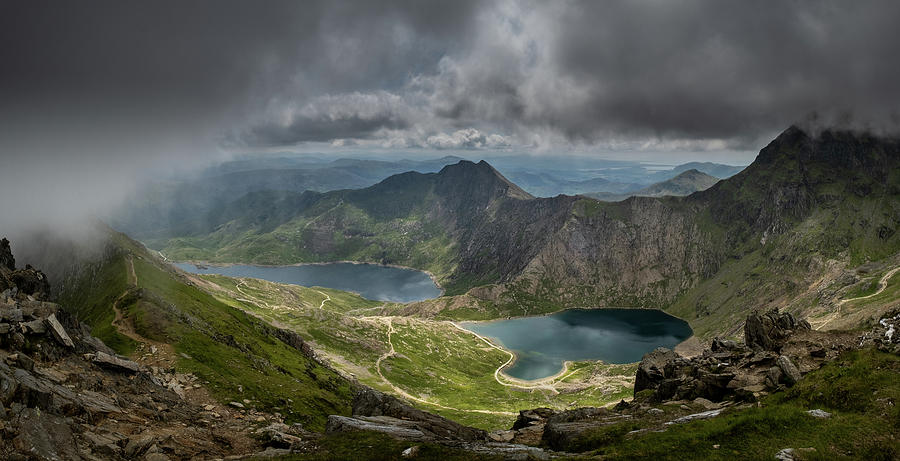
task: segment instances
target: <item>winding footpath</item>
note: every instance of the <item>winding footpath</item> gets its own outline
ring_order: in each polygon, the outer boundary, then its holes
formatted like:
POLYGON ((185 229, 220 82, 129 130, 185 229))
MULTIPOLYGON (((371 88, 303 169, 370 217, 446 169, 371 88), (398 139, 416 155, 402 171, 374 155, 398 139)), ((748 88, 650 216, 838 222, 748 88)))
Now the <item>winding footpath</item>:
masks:
POLYGON ((380 378, 397 394, 414 401, 447 410, 463 412, 511 416, 515 416, 519 413, 476 409, 462 409, 450 407, 434 402, 419 398, 408 393, 395 385, 384 376, 381 368, 381 364, 383 360, 396 354, 392 340, 392 336, 395 331, 393 326, 391 317, 385 317, 388 328, 388 343, 390 347, 389 351, 379 357, 375 363, 376 370, 380 378))
POLYGON ((875 292, 865 296, 841 300, 836 303, 837 309, 825 320, 813 329, 819 330, 831 322, 839 316, 841 311, 841 307, 846 303, 870 298, 874 297, 882 293, 888 287, 888 282, 894 274, 895 275, 900 270, 900 266, 899 266, 889 271, 879 280, 878 284, 879 288, 875 292))
POLYGON ((126 319, 123 312, 121 304, 123 300, 131 294, 138 288, 138 282, 136 274, 132 255, 128 255, 126 270, 128 281, 128 286, 124 292, 115 300, 112 306, 115 316, 112 324, 118 333, 131 339, 144 347, 149 351, 155 350, 154 357, 146 360, 139 360, 145 364, 162 365, 170 366, 175 363, 175 355, 173 346, 167 343, 154 341, 144 337, 135 331, 133 324, 126 319))
POLYGON ((324 298, 319 306, 319 309, 323 309, 324 307, 325 302, 330 301, 331 301, 331 299, 329 295, 319 290, 316 290, 317 292, 325 297, 325 300, 324 298))
POLYGON ((525 389, 546 389, 558 395, 559 391, 555 387, 556 381, 560 381, 575 373, 575 371, 568 373, 569 362, 565 361, 563 365, 563 369, 555 375, 532 381, 528 384, 512 383, 505 382, 500 379, 502 370, 511 364, 515 359, 515 354, 496 345, 488 339, 477 333, 466 329, 454 322, 448 322, 458 329, 468 334, 473 335, 485 343, 492 348, 505 353, 509 355, 509 359, 495 370, 494 377, 497 383, 503 386, 525 389))

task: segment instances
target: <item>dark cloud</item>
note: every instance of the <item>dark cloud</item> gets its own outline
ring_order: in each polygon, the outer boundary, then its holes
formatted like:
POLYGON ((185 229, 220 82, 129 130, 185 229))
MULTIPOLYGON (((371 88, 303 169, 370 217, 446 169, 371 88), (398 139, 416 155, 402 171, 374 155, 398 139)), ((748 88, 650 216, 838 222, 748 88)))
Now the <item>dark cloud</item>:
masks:
POLYGON ((469 129, 508 136, 518 145, 563 142, 599 143, 609 139, 725 140, 734 145, 750 144, 811 113, 851 113, 856 120, 892 120, 900 100, 900 29, 895 26, 900 4, 887 1, 796 1, 772 4, 737 1, 420 2, 414 0, 378 2, 194 1, 144 2, 98 1, 76 2, 4 2, 0 8, 0 119, 19 134, 54 129, 76 120, 98 130, 129 124, 156 133, 198 134, 246 145, 286 145, 307 141, 401 139, 404 145, 428 146, 427 138, 469 129), (353 103, 367 96, 388 101, 376 114, 363 102, 355 113, 353 103))
POLYGON ((885 119, 900 105, 900 85, 895 77, 900 71, 900 61, 892 58, 900 53, 900 30, 893 24, 900 15, 900 3, 881 1, 845 2, 783 2, 776 5, 737 1, 691 2, 583 2, 571 5, 560 19, 566 26, 553 45, 553 64, 586 89, 585 104, 572 114, 561 114, 555 125, 573 135, 588 135, 595 129, 698 138, 753 138, 797 120, 814 111, 857 113, 860 118, 885 119))

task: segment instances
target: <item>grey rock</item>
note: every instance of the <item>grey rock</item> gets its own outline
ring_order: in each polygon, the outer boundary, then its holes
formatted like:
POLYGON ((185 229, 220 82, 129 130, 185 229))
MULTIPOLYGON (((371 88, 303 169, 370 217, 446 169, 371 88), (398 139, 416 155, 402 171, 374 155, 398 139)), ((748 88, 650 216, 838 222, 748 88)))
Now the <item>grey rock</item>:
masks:
POLYGON ((4 307, 0 307, 0 320, 13 323, 18 323, 22 322, 24 317, 21 309, 17 307, 6 306, 4 307))
POLYGON ((713 352, 726 351, 730 351, 738 348, 737 342, 730 340, 725 340, 715 337, 712 342, 710 347, 713 352))
POLYGON ((152 444, 155 440, 154 436, 148 432, 143 432, 129 438, 124 450, 126 458, 133 459, 143 454, 152 444))
POLYGON ((636 373, 634 389, 635 394, 646 389, 656 389, 662 381, 666 378, 665 369, 667 363, 680 357, 675 351, 660 347, 651 352, 644 355, 639 365, 636 373))
POLYGON ((796 460, 794 449, 790 448, 786 448, 781 450, 775 454, 774 459, 781 461, 792 461, 796 460))
POLYGON ((780 356, 776 361, 776 365, 779 367, 783 374, 783 379, 787 385, 792 385, 799 381, 802 377, 802 376, 798 368, 792 363, 788 357, 784 356, 780 356))
POLYGON ((282 423, 275 423, 259 429, 255 432, 265 444, 267 446, 278 448, 291 448, 303 441, 301 438, 295 435, 288 433, 292 430, 290 426, 282 423))
POLYGON ((326 427, 326 433, 350 432, 355 431, 370 431, 382 433, 398 439, 413 441, 423 441, 432 439, 421 431, 407 426, 403 421, 395 418, 383 417, 380 422, 367 421, 362 419, 335 415, 330 415, 327 420, 326 427))
POLYGON ((512 427, 512 430, 517 430, 536 424, 542 424, 556 412, 549 408, 534 408, 536 409, 522 410, 520 411, 518 416, 512 427))
POLYGON ((488 433, 488 439, 498 442, 503 442, 507 443, 512 441, 515 437, 516 434, 515 431, 509 430, 499 430, 488 433))
POLYGON ((687 415, 666 423, 667 425, 676 424, 681 424, 686 423, 697 420, 708 419, 718 416, 724 410, 720 409, 717 409, 689 415, 687 415))
POLYGON ((97 364, 103 367, 114 370, 135 373, 141 371, 140 365, 133 361, 117 357, 98 350, 93 356, 92 361, 97 364))
POLYGON ((26 408, 17 416, 18 433, 12 441, 13 448, 19 452, 29 454, 29 459, 48 460, 78 460, 82 459, 77 450, 75 440, 71 430, 71 422, 64 418, 32 408, 26 408))
POLYGON ((769 368, 766 372, 764 381, 766 386, 770 388, 777 388, 782 379, 783 373, 780 367, 775 366, 769 368))
POLYGON ((27 333, 32 334, 43 334, 47 331, 45 323, 42 319, 36 319, 31 321, 22 323, 22 325, 27 333))
POLYGON ((94 454, 98 454, 113 458, 117 457, 121 455, 122 450, 118 445, 120 438, 114 436, 110 434, 99 434, 91 432, 85 432, 82 436, 88 440, 94 454))
POLYGON ((56 317, 55 313, 46 318, 46 325, 58 342, 64 346, 71 348, 74 348, 74 343, 71 338, 56 317))
POLYGON ((410 447, 402 451, 401 456, 401 457, 406 458, 414 458, 418 456, 420 449, 421 448, 417 445, 410 447))
POLYGON ((818 418, 829 418, 833 415, 832 414, 823 410, 819 409, 808 410, 807 413, 808 415, 818 418))
POLYGON ((363 388, 354 397, 352 407, 354 416, 386 416, 415 422, 418 430, 433 434, 438 438, 468 441, 481 441, 486 440, 487 436, 486 432, 482 430, 465 426, 440 416, 424 412, 402 402, 395 397, 380 392, 370 388, 363 388))
POLYGON ((14 354, 15 358, 15 362, 18 367, 28 371, 34 371, 35 361, 23 352, 19 352, 21 353, 14 354))
POLYGON ((779 351, 788 337, 795 331, 803 329, 807 330, 811 329, 809 323, 804 320, 799 322, 791 313, 780 313, 776 308, 763 314, 751 314, 745 321, 745 343, 748 347, 765 350, 779 351))

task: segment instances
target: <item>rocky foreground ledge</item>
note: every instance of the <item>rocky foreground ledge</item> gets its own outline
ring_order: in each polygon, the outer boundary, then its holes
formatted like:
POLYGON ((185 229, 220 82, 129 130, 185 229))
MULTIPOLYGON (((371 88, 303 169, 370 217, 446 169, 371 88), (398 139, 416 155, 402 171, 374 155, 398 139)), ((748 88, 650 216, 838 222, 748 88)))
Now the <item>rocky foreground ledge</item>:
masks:
MULTIPOLYGON (((803 380, 806 374, 818 369, 848 351, 874 346, 882 352, 900 353, 900 335, 895 333, 900 321, 900 312, 894 312, 866 332, 820 332, 812 330, 808 323, 789 314, 774 310, 749 316, 746 321, 744 343, 718 339, 713 340, 709 348, 695 357, 683 357, 673 351, 661 348, 646 355, 637 369, 634 398, 629 402, 623 401, 611 408, 581 408, 564 411, 542 408, 521 411, 512 428, 486 434, 411 408, 393 397, 370 391, 357 395, 353 417, 331 417, 328 428, 330 432, 375 431, 413 442, 442 441, 476 452, 500 454, 509 459, 541 459, 570 456, 574 452, 597 449, 596 436, 609 428, 616 437, 635 438, 699 420, 716 418, 726 412, 757 408, 767 395, 785 391, 803 380), (616 433, 621 427, 634 427, 620 434, 616 433)), ((807 448, 791 448, 772 447, 773 459, 802 459, 807 448)), ((812 419, 828 419, 832 414, 817 408, 811 408, 803 414, 812 419)))
POLYGON ((89 328, 46 299, 50 291, 45 274, 30 267, 17 271, 6 239, 0 241, 0 408, 0 460, 150 460, 240 458, 285 454, 292 448, 301 448, 318 436, 299 427, 285 425, 278 416, 243 409, 240 401, 227 406, 191 397, 202 391, 202 384, 194 375, 178 373, 172 368, 148 367, 118 355, 101 341, 90 335, 89 328))

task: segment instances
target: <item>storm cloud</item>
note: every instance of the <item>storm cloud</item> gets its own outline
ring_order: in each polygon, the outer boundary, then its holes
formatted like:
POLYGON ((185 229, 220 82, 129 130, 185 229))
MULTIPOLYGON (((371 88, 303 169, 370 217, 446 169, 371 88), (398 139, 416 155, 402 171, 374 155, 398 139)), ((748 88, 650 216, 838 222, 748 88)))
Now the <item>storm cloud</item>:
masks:
POLYGON ((723 140, 738 144, 764 136, 815 113, 878 123, 895 118, 900 97, 900 29, 894 26, 900 7, 896 2, 795 1, 761 5, 743 1, 499 2, 134 2, 100 1, 58 3, 4 2, 0 22, 2 120, 20 134, 86 119, 100 126, 128 124, 171 133, 208 136, 212 145, 272 146, 346 139, 428 146, 468 128, 504 138, 519 146, 558 142, 594 143, 617 139, 723 140))
MULTIPOLYGON (((157 176, 242 151, 313 145, 391 148, 536 150, 550 153, 575 147, 584 150, 651 149, 659 151, 756 149, 789 124, 805 120, 877 129, 896 128, 900 101, 900 27, 900 3, 887 1, 800 1, 759 3, 742 1, 445 1, 176 1, 124 2, 120 0, 69 2, 0 0, 0 154, 5 162, 0 171, 4 197, 19 193, 17 209, 64 216, 107 207, 139 177, 157 176)), ((10 201, 4 200, 0 215, 9 215, 10 201)))

